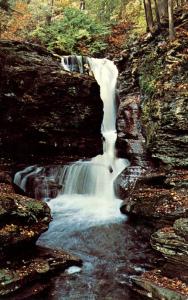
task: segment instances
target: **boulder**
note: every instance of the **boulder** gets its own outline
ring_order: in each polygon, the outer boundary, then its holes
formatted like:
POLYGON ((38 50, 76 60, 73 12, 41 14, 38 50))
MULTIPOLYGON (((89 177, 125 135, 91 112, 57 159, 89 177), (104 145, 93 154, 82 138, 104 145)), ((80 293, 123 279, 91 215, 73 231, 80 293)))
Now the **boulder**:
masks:
POLYGON ((6 189, 6 193, 0 192, 0 221, 1 225, 0 230, 0 298, 19 300, 26 299, 39 296, 45 289, 49 287, 52 275, 55 275, 57 272, 62 271, 71 266, 77 266, 81 267, 82 263, 80 259, 63 251, 36 246, 35 243, 39 236, 48 229, 48 226, 51 220, 50 210, 47 204, 44 202, 23 196, 13 193, 9 193, 6 189))
POLYGON ((50 209, 46 203, 23 196, 15 194, 0 193, 0 220, 1 224, 0 233, 0 246, 1 260, 8 255, 13 251, 19 250, 23 245, 24 249, 33 245, 41 234, 48 229, 49 222, 51 221, 50 209))

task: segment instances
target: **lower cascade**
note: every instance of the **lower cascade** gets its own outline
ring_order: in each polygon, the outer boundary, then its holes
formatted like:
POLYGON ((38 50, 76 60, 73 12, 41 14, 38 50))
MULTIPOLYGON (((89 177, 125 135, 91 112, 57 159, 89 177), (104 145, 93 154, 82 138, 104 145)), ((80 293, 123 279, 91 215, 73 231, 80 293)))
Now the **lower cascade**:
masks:
MULTIPOLYGON (((59 214, 61 211, 64 215, 64 223, 68 225, 76 224, 76 226, 87 227, 99 223, 112 222, 126 218, 120 212, 120 200, 116 199, 114 191, 113 183, 115 179, 123 170, 128 164, 127 160, 117 158, 115 148, 116 136, 115 120, 116 122, 115 96, 118 71, 113 62, 106 59, 87 58, 88 65, 100 87, 100 92, 104 107, 104 114, 102 126, 103 144, 103 154, 95 157, 89 161, 80 161, 67 165, 62 168, 52 168, 49 172, 48 176, 44 175, 43 186, 46 186, 44 198, 49 198, 46 180, 46 176, 62 186, 60 194, 54 199, 50 200, 49 205, 54 213, 56 210, 59 214)), ((20 172, 15 175, 14 183, 18 185, 22 190, 26 191, 26 187, 29 177, 45 173, 45 169, 37 166, 31 166, 20 172)), ((62 65, 66 71, 71 71, 78 70, 83 73, 84 68, 81 57, 66 58, 62 58, 62 65), (76 61, 78 66, 76 69, 76 61)), ((35 192, 37 193, 37 188, 35 192)))

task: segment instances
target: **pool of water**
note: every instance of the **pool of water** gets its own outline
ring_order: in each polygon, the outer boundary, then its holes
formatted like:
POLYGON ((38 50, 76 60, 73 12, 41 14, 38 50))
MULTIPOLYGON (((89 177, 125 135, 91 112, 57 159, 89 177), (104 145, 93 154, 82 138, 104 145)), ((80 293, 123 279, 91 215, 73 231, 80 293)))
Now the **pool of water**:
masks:
POLYGON ((42 235, 38 242, 41 245, 65 250, 80 257, 83 261, 83 267, 74 269, 72 268, 64 273, 58 275, 53 281, 50 289, 45 297, 48 300, 74 300, 79 299, 84 300, 140 300, 145 298, 137 295, 130 290, 128 286, 131 275, 135 274, 139 274, 152 266, 154 255, 149 243, 150 229, 142 225, 133 225, 128 222, 126 218, 121 220, 106 224, 99 224, 95 226, 91 224, 87 227, 87 220, 83 220, 84 225, 77 228, 76 223, 71 225, 66 219, 71 217, 71 213, 67 217, 60 211, 55 211, 53 215, 53 219, 47 232, 42 235))

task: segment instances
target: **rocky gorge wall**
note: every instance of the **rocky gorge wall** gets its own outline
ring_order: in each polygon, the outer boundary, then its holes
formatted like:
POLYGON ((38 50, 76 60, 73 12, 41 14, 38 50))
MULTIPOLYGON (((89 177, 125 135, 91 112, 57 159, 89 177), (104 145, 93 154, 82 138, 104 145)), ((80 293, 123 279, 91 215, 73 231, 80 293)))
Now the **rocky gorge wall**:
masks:
POLYGON ((22 161, 36 156, 45 157, 53 156, 85 157, 92 157, 102 152, 101 125, 103 114, 103 106, 99 92, 99 86, 92 77, 75 73, 70 74, 62 69, 60 62, 47 51, 39 46, 29 45, 31 44, 16 42, 0 41, 0 104, 1 108, 0 113, 0 151, 7 154, 17 161, 22 161))
POLYGON ((165 257, 166 263, 159 268, 150 272, 146 272, 141 276, 133 277, 132 282, 135 290, 141 294, 153 299, 187 299, 188 291, 187 267, 188 251, 187 231, 188 209, 188 174, 187 170, 188 162, 188 70, 188 51, 187 24, 188 14, 184 13, 179 20, 176 30, 177 38, 175 42, 169 43, 167 33, 164 28, 160 34, 152 35, 146 35, 126 48, 117 62, 120 72, 119 84, 120 102, 117 118, 118 139, 117 144, 119 154, 126 153, 131 162, 130 167, 120 174, 115 183, 116 192, 124 201, 120 211, 127 214, 134 220, 143 221, 153 227, 153 231, 157 230, 151 237, 151 246, 165 257), (180 259, 183 258, 183 265, 180 259))

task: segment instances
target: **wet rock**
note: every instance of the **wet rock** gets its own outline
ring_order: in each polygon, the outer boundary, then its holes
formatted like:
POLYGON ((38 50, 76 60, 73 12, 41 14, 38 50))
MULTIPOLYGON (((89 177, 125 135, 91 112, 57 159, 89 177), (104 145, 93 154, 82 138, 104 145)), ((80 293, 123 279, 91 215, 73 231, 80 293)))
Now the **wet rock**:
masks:
POLYGON ((0 193, 0 221, 1 225, 0 230, 0 247, 1 259, 2 259, 14 250, 12 249, 19 249, 23 246, 25 249, 29 246, 34 244, 42 232, 46 231, 51 220, 50 210, 46 203, 22 196, 21 195, 13 194, 0 193))
POLYGON ((60 62, 53 58, 53 56, 42 48, 25 43, 6 41, 0 41, 0 66, 2 66, 0 74, 0 103, 1 107, 0 118, 0 152, 7 153, 17 161, 31 160, 35 156, 44 158, 49 156, 52 157, 67 155, 71 156, 92 157, 102 152, 101 128, 101 124, 103 116, 103 106, 100 96, 99 86, 91 76, 67 72, 62 69, 60 62))
POLYGON ((124 199, 121 209, 122 212, 150 222, 156 227, 161 227, 166 224, 173 224, 174 221, 179 218, 184 218, 188 216, 187 179, 187 170, 181 169, 172 169, 171 171, 167 171, 163 168, 159 169, 152 169, 152 167, 144 169, 137 166, 133 167, 131 166, 119 175, 115 182, 117 185, 116 191, 118 196, 124 199))
POLYGON ((4 183, 0 183, 0 193, 9 193, 7 194, 14 193, 15 192, 13 186, 9 184, 4 183))
POLYGON ((23 254, 17 256, 17 260, 11 260, 4 262, 0 269, 0 295, 3 299, 5 295, 6 297, 10 295, 11 299, 24 299, 25 292, 27 296, 31 296, 36 295, 42 291, 46 286, 49 281, 50 276, 56 272, 63 271, 67 268, 71 266, 81 266, 82 264, 81 260, 74 256, 67 253, 63 251, 55 250, 47 249, 49 248, 36 247, 30 252, 26 252, 23 254), (38 286, 35 286, 37 282, 38 286), (18 291, 21 289, 21 292, 18 291))
POLYGON ((178 191, 164 189, 152 188, 140 188, 137 190, 135 189, 132 194, 125 202, 121 210, 131 215, 135 215, 150 221, 155 225, 155 222, 161 226, 165 224, 171 224, 178 218, 184 217, 188 217, 188 205, 187 196, 177 192, 178 191))
POLYGON ((174 229, 177 235, 184 237, 187 242, 188 242, 188 220, 187 218, 184 218, 176 220, 173 226, 174 229))
POLYGON ((185 219, 180 219, 176 220, 173 226, 168 226, 163 228, 152 234, 151 239, 151 244, 153 248, 161 253, 165 257, 166 261, 164 265, 161 270, 161 274, 163 274, 163 276, 167 276, 171 278, 179 278, 188 285, 188 242, 187 238, 188 224, 188 218, 183 218, 185 219))
POLYGON ((121 95, 121 99, 120 104, 118 109, 117 120, 117 139, 116 146, 118 150, 118 154, 120 157, 124 157, 129 159, 133 165, 145 166, 146 164, 145 159, 146 161, 145 140, 143 136, 142 131, 140 120, 140 94, 135 92, 136 93, 125 95, 121 95))
MULTIPOLYGON (((34 198, 40 200, 47 200, 51 199, 56 198, 58 194, 64 189, 63 183, 63 179, 65 175, 65 166, 61 164, 61 165, 51 165, 40 167, 36 165, 27 167, 20 171, 15 174, 14 180, 14 184, 15 188, 18 192, 28 196, 29 197, 34 198)), ((68 165, 66 162, 66 166, 68 165)))
POLYGON ((54 181, 54 179, 50 179, 44 175, 32 175, 28 177, 28 181, 27 181, 25 193, 30 197, 40 200, 47 199, 47 200, 50 199, 56 198, 62 188, 62 185, 59 184, 54 181))
POLYGON ((178 235, 175 231, 173 227, 165 227, 152 234, 151 239, 151 244, 154 249, 162 253, 166 259, 170 261, 170 262, 174 262, 178 264, 183 265, 188 271, 188 243, 183 236, 178 235))
POLYGON ((164 276, 161 275, 160 271, 156 270, 158 271, 145 272, 142 276, 132 276, 131 280, 133 284, 133 289, 135 290, 142 295, 143 295, 151 299, 168 300, 187 300, 188 290, 188 286, 183 282, 181 280, 168 278, 164 276))
POLYGON ((188 187, 188 170, 184 169, 172 169, 168 174, 166 178, 165 183, 171 187, 178 189, 187 189, 188 187))
POLYGON ((140 177, 143 171, 140 166, 131 166, 127 168, 115 179, 114 184, 115 192, 117 197, 121 199, 124 199, 124 203, 122 206, 122 210, 125 203, 126 205, 128 196, 132 193, 134 189, 136 184, 140 177))
POLYGON ((12 184, 12 178, 9 172, 7 171, 0 171, 0 183, 11 184, 12 184))

